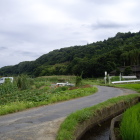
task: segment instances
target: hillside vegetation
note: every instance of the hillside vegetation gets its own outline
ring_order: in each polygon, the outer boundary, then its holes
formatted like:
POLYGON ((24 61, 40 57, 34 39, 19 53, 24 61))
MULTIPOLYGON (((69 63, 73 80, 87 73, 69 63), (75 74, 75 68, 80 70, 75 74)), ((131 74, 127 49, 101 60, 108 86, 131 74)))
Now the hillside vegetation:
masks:
POLYGON ((117 69, 117 67, 123 66, 138 65, 139 65, 140 57, 140 32, 134 33, 129 32, 127 33, 122 33, 118 32, 116 36, 103 41, 99 41, 95 43, 88 44, 83 46, 76 46, 54 50, 48 53, 43 55, 34 61, 25 61, 13 66, 6 66, 0 69, 0 75, 3 76, 9 76, 13 75, 13 76, 21 74, 29 74, 27 75, 38 77, 36 76, 53 75, 83 75, 83 77, 99 77, 104 75, 104 71, 110 72, 117 69))

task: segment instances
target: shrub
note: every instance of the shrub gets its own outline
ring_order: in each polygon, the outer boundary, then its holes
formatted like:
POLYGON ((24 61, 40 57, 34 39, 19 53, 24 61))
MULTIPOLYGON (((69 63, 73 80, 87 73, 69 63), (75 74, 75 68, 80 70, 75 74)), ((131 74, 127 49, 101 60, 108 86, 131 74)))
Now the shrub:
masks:
POLYGON ((120 79, 120 77, 119 76, 115 76, 111 78, 111 81, 119 81, 120 79))
POLYGON ((17 79, 17 87, 22 90, 25 90, 30 88, 30 83, 29 78, 25 75, 20 75, 22 76, 18 76, 17 79))
POLYGON ((75 84, 76 86, 80 86, 82 83, 82 76, 77 76, 76 79, 75 84))

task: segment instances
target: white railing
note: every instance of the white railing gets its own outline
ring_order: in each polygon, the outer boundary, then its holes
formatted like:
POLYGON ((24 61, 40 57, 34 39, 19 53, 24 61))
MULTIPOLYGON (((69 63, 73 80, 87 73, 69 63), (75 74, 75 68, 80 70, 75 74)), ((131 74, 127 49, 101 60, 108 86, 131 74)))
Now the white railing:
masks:
POLYGON ((112 84, 123 83, 129 83, 134 82, 132 83, 139 82, 140 82, 140 80, 127 80, 125 81, 116 81, 112 82, 112 84))
POLYGON ((134 76, 122 76, 122 78, 127 79, 136 79, 138 77, 134 76))

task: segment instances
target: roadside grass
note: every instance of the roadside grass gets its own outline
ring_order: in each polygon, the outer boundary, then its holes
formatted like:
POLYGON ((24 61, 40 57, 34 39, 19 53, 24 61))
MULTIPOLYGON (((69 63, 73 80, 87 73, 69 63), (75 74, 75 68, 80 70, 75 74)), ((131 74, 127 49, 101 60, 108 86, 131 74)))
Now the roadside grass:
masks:
POLYGON ((86 120, 87 120, 94 116, 98 110, 100 110, 104 108, 104 107, 108 107, 112 105, 122 101, 127 102, 128 102, 132 99, 139 96, 139 94, 130 94, 132 95, 122 96, 121 96, 113 98, 101 103, 91 107, 85 108, 81 110, 79 110, 69 115, 64 121, 61 125, 57 135, 57 140, 70 140, 75 139, 74 133, 76 129, 78 126, 79 125, 86 120))
POLYGON ((62 101, 69 100, 75 98, 86 96, 93 94, 99 90, 95 87, 86 87, 88 88, 77 87, 78 89, 69 90, 69 87, 59 87, 51 86, 52 82, 59 82, 54 80, 58 79, 57 80, 65 82, 64 80, 71 82, 74 81, 75 77, 73 75, 72 77, 68 76, 60 76, 62 77, 56 76, 49 76, 46 81, 46 77, 43 77, 35 78, 32 85, 32 88, 25 90, 18 90, 15 84, 10 83, 9 82, 7 86, 6 84, 0 85, 0 115, 4 115, 6 114, 15 112, 27 109, 28 108, 35 107, 43 105, 46 105, 62 101))
POLYGON ((128 109, 124 112, 120 127, 120 132, 123 139, 124 140, 136 140, 140 139, 140 103, 128 109))
POLYGON ((118 84, 114 85, 114 83, 112 86, 121 88, 125 88, 137 91, 139 94, 140 92, 140 83, 132 83, 130 84, 118 84))
POLYGON ((3 115, 15 112, 22 111, 22 110, 36 106, 37 106, 37 104, 33 102, 26 102, 20 101, 22 102, 12 102, 5 105, 0 105, 0 115, 3 115))
POLYGON ((103 78, 97 78, 99 79, 91 78, 86 78, 88 79, 83 79, 82 82, 83 84, 96 85, 104 85, 104 81, 103 78))

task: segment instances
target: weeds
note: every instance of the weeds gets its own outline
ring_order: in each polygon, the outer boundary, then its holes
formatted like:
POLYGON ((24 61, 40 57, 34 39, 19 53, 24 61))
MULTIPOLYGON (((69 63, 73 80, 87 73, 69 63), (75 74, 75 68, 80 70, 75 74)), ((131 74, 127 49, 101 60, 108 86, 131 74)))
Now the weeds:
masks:
POLYGON ((7 94, 11 94, 16 91, 18 90, 18 89, 16 85, 16 83, 6 82, 8 83, 5 83, 1 85, 0 86, 0 97, 3 95, 7 94))
POLYGON ((18 76, 16 80, 17 86, 20 90, 25 90, 30 88, 31 87, 31 83, 28 76, 26 75, 20 75, 22 76, 18 76))

